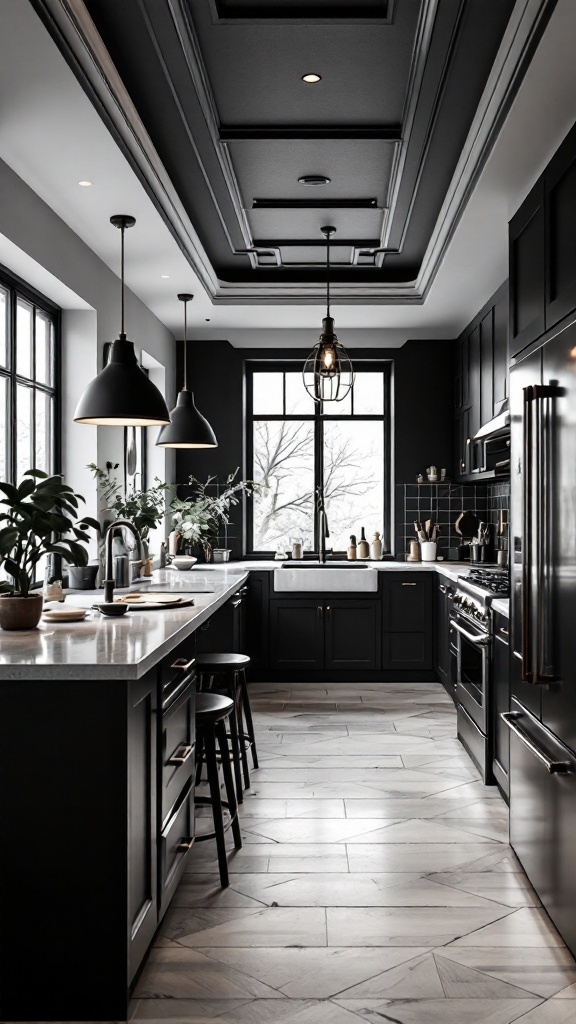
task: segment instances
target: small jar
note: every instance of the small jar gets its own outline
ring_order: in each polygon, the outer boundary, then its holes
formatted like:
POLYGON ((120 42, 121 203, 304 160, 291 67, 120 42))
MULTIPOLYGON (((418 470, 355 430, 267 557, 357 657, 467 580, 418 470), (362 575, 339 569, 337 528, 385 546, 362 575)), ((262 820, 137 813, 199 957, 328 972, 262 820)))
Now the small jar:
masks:
POLYGON ((293 542, 292 547, 292 560, 302 560, 302 542, 298 541, 297 542, 293 542))
POLYGON ((65 599, 63 589, 62 580, 53 580, 49 582, 46 580, 43 587, 43 596, 46 601, 52 601, 63 602, 65 599))

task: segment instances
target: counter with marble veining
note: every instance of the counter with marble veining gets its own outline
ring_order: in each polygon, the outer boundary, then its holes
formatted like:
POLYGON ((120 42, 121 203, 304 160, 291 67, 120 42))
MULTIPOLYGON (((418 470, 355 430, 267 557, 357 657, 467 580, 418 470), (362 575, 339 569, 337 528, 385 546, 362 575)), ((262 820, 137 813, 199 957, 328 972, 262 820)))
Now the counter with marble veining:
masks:
MULTIPOLYGON (((145 611, 131 611, 119 618, 107 617, 92 609, 84 621, 73 623, 50 623, 42 621, 37 629, 26 631, 0 631, 0 680, 101 679, 138 679, 215 613, 249 576, 245 567, 235 563, 203 572, 199 569, 192 573, 178 573, 177 583, 185 584, 188 577, 193 587, 202 580, 210 592, 193 593, 194 606, 145 611)), ((68 592, 65 605, 87 607, 103 600, 102 590, 68 592)))

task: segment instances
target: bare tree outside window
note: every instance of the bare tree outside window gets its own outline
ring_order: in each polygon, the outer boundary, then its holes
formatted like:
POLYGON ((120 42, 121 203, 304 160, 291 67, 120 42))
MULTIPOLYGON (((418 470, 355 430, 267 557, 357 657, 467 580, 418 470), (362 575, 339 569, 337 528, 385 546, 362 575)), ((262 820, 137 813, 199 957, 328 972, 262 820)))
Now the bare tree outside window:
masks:
POLYGON ((265 409, 265 415, 254 415, 252 422, 252 478, 264 486, 253 498, 253 551, 289 550, 294 540, 303 540, 304 550, 314 551, 314 494, 323 470, 324 495, 330 531, 329 548, 343 552, 348 545, 350 533, 358 533, 363 525, 369 537, 376 530, 382 532, 384 526, 385 484, 385 451, 383 373, 361 374, 357 412, 350 402, 340 418, 334 418, 334 403, 327 410, 328 419, 319 411, 300 418, 301 413, 309 408, 303 399, 297 406, 298 418, 284 418, 294 411, 298 393, 295 389, 297 374, 284 372, 268 370, 261 374, 253 373, 259 379, 254 387, 256 409, 265 409))

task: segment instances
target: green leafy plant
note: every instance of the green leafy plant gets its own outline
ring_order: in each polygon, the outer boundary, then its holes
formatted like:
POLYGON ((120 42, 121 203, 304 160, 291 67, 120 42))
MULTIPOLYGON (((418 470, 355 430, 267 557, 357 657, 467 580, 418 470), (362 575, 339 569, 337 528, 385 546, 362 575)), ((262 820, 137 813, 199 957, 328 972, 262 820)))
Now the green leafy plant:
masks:
POLYGON ((165 514, 166 492, 172 489, 172 485, 164 484, 157 476, 154 482, 155 486, 148 489, 133 489, 124 494, 122 486, 112 474, 118 468, 118 464, 107 462, 105 471, 92 462, 87 468, 92 471, 99 485, 105 505, 104 512, 115 512, 117 518, 125 518, 134 524, 143 540, 147 539, 151 530, 161 522, 165 514))
POLYGON ((243 494, 250 495, 260 486, 252 481, 239 481, 235 482, 239 468, 227 476, 223 492, 212 495, 206 493, 210 487, 219 491, 219 485, 216 476, 209 476, 203 484, 191 474, 188 483, 193 493, 186 499, 175 498, 170 505, 173 527, 182 537, 184 542, 206 544, 218 537, 223 532, 227 538, 227 529, 230 522, 230 511, 233 506, 238 505, 243 494))
POLYGON ((0 500, 0 506, 8 506, 7 511, 0 511, 0 564, 14 581, 0 580, 0 592, 27 597, 35 581, 36 565, 46 554, 60 555, 72 566, 85 566, 88 560, 88 552, 85 545, 89 540, 88 528, 100 529, 97 521, 89 517, 78 517, 79 503, 86 500, 63 483, 61 475, 51 476, 37 469, 25 471, 23 481, 17 486, 7 483, 0 483, 0 490, 4 496, 0 500))

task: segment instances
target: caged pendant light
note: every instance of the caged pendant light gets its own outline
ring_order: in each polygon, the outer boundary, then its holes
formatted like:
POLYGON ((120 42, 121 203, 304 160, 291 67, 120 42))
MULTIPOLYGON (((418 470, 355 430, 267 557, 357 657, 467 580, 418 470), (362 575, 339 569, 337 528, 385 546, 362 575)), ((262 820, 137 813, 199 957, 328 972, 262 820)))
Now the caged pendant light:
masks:
POLYGON ((213 448, 219 446, 211 426, 195 406, 193 393, 188 389, 187 358, 187 303, 193 299, 193 295, 188 293, 180 293, 177 298, 184 303, 184 352, 183 356, 184 370, 184 380, 183 387, 178 396, 177 404, 170 414, 170 423, 161 429, 156 444, 161 447, 167 448, 192 449, 213 448))
POLYGON ((112 344, 108 363, 86 388, 81 397, 74 415, 75 422, 100 425, 121 426, 150 426, 161 425, 169 422, 169 413, 163 396, 139 365, 133 343, 126 338, 124 327, 125 297, 124 270, 124 231, 135 224, 135 218, 127 215, 116 215, 110 218, 112 224, 121 230, 121 328, 119 336, 112 344))
POLYGON ((349 394, 354 384, 354 373, 351 361, 345 348, 339 341, 334 331, 334 320, 330 315, 330 238, 336 231, 335 227, 327 226, 321 229, 327 243, 327 314, 322 323, 322 332, 318 342, 304 364, 303 373, 303 381, 307 391, 316 402, 341 401, 349 394))

